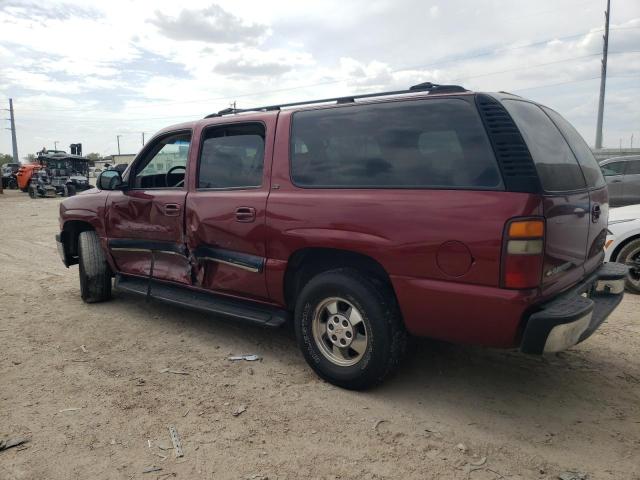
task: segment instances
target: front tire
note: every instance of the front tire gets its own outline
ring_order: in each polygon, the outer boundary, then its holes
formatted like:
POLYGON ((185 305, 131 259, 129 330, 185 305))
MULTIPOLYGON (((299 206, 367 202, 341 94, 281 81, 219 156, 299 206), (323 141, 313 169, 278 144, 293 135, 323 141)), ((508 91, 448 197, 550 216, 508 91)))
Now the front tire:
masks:
POLYGON ((307 362, 320 377, 335 385, 352 390, 362 390, 380 383, 397 368, 405 349, 407 337, 394 296, 390 289, 376 284, 356 270, 344 268, 320 273, 307 283, 300 294, 295 309, 295 327, 298 343, 307 362))
POLYGON ((29 197, 33 199, 35 199, 39 196, 38 195, 36 187, 30 186, 28 189, 29 197))
POLYGON ((94 231, 85 231, 80 233, 78 241, 79 259, 79 271, 81 294, 81 298, 87 303, 93 303, 105 301, 111 298, 111 271, 106 259, 105 254, 101 247, 97 233, 94 231))
POLYGON ((620 263, 623 263, 629 266, 630 270, 625 283, 626 289, 631 292, 636 294, 640 294, 640 239, 635 239, 628 243, 622 248, 617 256, 616 261, 620 263))

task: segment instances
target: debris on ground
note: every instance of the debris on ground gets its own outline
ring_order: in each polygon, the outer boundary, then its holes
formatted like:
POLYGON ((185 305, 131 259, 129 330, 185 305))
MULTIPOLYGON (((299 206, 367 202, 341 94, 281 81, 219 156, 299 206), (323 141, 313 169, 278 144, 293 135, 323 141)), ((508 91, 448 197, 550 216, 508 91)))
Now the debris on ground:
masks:
POLYGON ((247 407, 244 405, 240 405, 242 406, 238 406, 232 413, 233 416, 236 417, 240 415, 247 410, 247 407))
POLYGON ((387 421, 383 419, 382 419, 380 420, 379 420, 374 424, 373 429, 375 431, 377 431, 379 425, 387 421))
POLYGON ((59 409, 59 413, 61 413, 65 412, 81 410, 81 407, 73 407, 71 408, 67 408, 60 410, 59 409))
POLYGON ((155 466, 151 466, 146 468, 141 472, 144 473, 150 473, 160 471, 163 469, 160 467, 155 466))
POLYGON ((464 444, 462 443, 460 443, 456 445, 456 448, 463 453, 465 453, 468 451, 468 447, 464 444))
POLYGON ((88 353, 88 351, 85 346, 86 345, 80 345, 80 349, 81 349, 83 353, 88 353))
POLYGON ((171 425, 168 428, 174 449, 176 458, 183 457, 183 452, 181 442, 176 429, 175 426, 171 425))
POLYGON ((156 442, 156 445, 159 449, 164 450, 169 450, 173 447, 165 442, 156 442))
POLYGON ((24 437, 14 437, 16 438, 12 438, 4 440, 0 439, 0 451, 4 450, 21 445, 25 443, 29 442, 29 439, 24 437))
POLYGON ((170 373, 180 375, 189 375, 189 372, 181 370, 176 370, 168 368, 165 368, 161 370, 160 369, 159 373, 170 373))
POLYGON ((231 356, 227 358, 227 360, 232 361, 257 361, 263 359, 259 356, 254 354, 244 354, 246 355, 231 356))
POLYGON ((575 471, 566 471, 558 475, 558 479, 561 480, 587 480, 589 476, 585 473, 583 473, 575 471))

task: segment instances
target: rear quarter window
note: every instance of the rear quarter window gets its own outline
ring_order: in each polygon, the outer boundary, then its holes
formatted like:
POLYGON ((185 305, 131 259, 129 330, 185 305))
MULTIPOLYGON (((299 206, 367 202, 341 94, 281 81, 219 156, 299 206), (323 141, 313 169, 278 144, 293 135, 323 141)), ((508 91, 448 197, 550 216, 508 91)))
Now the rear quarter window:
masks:
POLYGON ((291 136, 291 176, 294 184, 301 187, 328 188, 439 188, 504 189, 496 161, 485 131, 474 105, 460 99, 438 99, 351 106, 298 112, 294 114, 291 136))
POLYGON ((571 149, 556 126, 540 107, 532 103, 508 99, 503 101, 505 107, 516 123, 529 149, 537 170, 542 185, 545 190, 551 192, 562 192, 583 189, 587 186, 583 173, 571 149))
POLYGON ((587 185, 591 188, 605 187, 606 183, 603 174, 591 150, 583 138, 571 124, 558 113, 544 106, 543 109, 549 116, 565 138, 573 152, 583 172, 587 185))

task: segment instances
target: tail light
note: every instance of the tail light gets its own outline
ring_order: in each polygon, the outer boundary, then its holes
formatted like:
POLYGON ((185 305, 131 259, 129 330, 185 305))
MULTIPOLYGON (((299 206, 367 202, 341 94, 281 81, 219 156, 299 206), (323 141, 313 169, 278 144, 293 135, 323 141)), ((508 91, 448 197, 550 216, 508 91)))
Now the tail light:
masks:
POLYGON ((505 230, 502 260, 502 287, 512 289, 525 289, 538 287, 541 281, 544 256, 544 242, 545 224, 543 219, 533 218, 515 219, 508 222, 505 230))

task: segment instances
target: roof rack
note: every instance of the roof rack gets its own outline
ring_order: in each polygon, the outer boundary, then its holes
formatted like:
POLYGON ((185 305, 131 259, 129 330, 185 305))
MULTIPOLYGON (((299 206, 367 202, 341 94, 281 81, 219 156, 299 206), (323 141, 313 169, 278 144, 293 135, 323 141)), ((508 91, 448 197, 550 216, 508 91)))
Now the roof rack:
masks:
POLYGON ((225 115, 247 112, 264 111, 276 111, 286 107, 293 107, 314 104, 335 102, 338 104, 353 103, 356 99, 360 99, 403 94, 425 91, 429 93, 447 93, 466 92, 468 90, 461 86, 455 85, 440 85, 429 82, 425 82, 412 86, 407 90, 400 90, 340 97, 329 98, 305 101, 243 109, 229 108, 221 110, 216 113, 209 114, 205 118, 219 117, 225 115))

